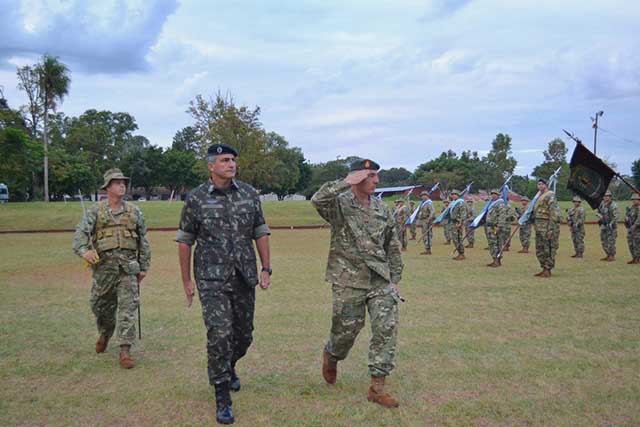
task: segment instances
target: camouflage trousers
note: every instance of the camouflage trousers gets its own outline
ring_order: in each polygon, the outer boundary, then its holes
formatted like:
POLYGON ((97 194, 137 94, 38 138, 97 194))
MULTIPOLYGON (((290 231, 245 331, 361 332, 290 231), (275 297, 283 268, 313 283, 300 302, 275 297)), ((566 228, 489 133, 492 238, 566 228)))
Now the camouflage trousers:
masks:
POLYGON ((198 280, 197 284, 199 296, 202 308, 203 318, 207 331, 208 378, 211 385, 219 384, 230 381, 231 368, 235 366, 236 362, 245 355, 252 342, 253 324, 255 304, 255 286, 246 284, 239 273, 235 272, 225 283, 212 281, 198 280))
POLYGON ((332 325, 329 339, 324 349, 337 361, 345 359, 353 345, 356 338, 365 323, 365 310, 369 312, 372 334, 369 346, 368 360, 369 374, 375 376, 388 376, 395 366, 395 357, 397 337, 397 327, 399 319, 398 298, 392 291, 388 282, 381 277, 372 273, 371 289, 361 289, 348 287, 341 284, 332 284, 333 304, 332 325))
POLYGON ((471 222, 467 222, 465 225, 465 232, 467 236, 467 240, 469 244, 474 245, 475 243, 475 229, 471 228, 470 227, 471 222))
POLYGON ((547 227, 541 225, 536 228, 536 255, 541 267, 542 268, 552 270, 555 266, 555 258, 559 245, 559 236, 560 230, 558 224, 554 223, 549 225, 548 230, 551 231, 551 239, 548 235, 547 227))
POLYGON ((139 289, 136 275, 140 272, 139 264, 136 260, 120 261, 101 254, 101 260, 94 269, 90 301, 92 311, 95 316, 99 334, 109 337, 113 336, 117 326, 117 337, 119 345, 132 345, 135 339, 136 333, 137 310, 139 303, 139 289))
POLYGON ((447 223, 445 223, 443 227, 444 231, 444 236, 447 243, 450 243, 452 239, 452 225, 447 223))
MULTIPOLYGON (((507 224, 506 227, 503 227, 499 229, 499 233, 501 234, 502 245, 506 244, 505 249, 506 249, 510 247, 510 243, 509 239, 511 235, 511 225, 507 224)), ((501 245, 499 251, 502 247, 501 245)))
POLYGON ((607 256, 615 256, 616 254, 617 227, 610 228, 606 227, 600 227, 600 236, 602 247, 604 251, 607 256))
POLYGON ((411 239, 415 240, 416 238, 417 226, 415 221, 408 227, 410 227, 410 231, 411 239))
POLYGON ((407 226, 403 225, 398 225, 398 232, 401 244, 403 249, 406 249, 408 241, 407 240, 407 226))
POLYGON ((452 224, 451 237, 454 245, 456 249, 459 254, 464 254, 464 244, 463 239, 464 237, 462 223, 459 228, 456 224, 452 224))
POLYGON ((426 251, 427 250, 431 250, 432 244, 433 234, 433 230, 431 224, 427 224, 429 225, 422 225, 420 226, 422 230, 422 240, 426 251))
POLYGON ((521 244, 523 249, 528 249, 530 245, 531 229, 531 225, 532 224, 528 223, 526 224, 521 226, 519 230, 519 236, 521 244))
POLYGON ((584 254, 584 246, 585 230, 583 226, 581 227, 571 228, 571 236, 574 248, 576 254, 584 254))
POLYGON ((629 248, 630 253, 633 258, 640 258, 640 229, 627 229, 627 240, 629 248))
POLYGON ((498 259, 498 255, 502 247, 503 243, 503 234, 497 226, 488 226, 484 229, 486 230, 488 244, 491 257, 494 261, 498 259))

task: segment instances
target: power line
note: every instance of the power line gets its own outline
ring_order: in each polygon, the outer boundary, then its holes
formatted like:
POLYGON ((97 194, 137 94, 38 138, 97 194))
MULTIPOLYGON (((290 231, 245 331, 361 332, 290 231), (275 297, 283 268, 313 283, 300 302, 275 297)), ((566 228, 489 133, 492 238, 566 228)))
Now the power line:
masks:
POLYGON ((618 135, 613 132, 603 128, 600 126, 599 125, 598 129, 612 135, 613 136, 621 140, 631 144, 640 145, 640 142, 635 141, 618 135))

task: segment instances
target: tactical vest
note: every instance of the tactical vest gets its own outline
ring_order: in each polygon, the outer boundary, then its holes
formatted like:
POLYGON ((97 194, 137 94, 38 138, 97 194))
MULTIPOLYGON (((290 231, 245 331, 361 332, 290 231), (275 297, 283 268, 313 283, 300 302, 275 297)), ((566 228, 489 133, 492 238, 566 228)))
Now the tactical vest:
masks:
POLYGON ((548 191, 541 195, 538 199, 534 207, 535 217, 536 220, 553 220, 556 213, 551 211, 550 201, 549 199, 555 196, 553 192, 548 191))
POLYGON ((138 235, 136 230, 138 221, 137 213, 133 205, 125 202, 125 211, 120 217, 120 222, 116 223, 112 215, 109 214, 106 202, 100 202, 99 209, 95 229, 94 245, 99 254, 100 253, 118 248, 136 251, 138 248, 138 235))

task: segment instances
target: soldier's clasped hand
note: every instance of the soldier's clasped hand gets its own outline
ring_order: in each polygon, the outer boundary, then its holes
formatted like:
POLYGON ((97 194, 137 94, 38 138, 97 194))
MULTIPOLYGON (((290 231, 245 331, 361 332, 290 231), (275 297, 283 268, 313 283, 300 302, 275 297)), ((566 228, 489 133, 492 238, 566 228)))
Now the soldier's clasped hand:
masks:
POLYGON ((91 264, 95 264, 99 261, 99 257, 96 251, 94 250, 88 250, 82 254, 82 258, 86 261, 91 264))

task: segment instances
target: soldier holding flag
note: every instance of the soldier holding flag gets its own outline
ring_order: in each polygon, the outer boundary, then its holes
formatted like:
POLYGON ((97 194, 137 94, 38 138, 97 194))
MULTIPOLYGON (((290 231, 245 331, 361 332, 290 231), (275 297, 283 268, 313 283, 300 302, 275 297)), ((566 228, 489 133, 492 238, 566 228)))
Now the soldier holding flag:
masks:
POLYGON ((464 253, 463 232, 463 228, 468 216, 467 206, 463 200, 457 201, 460 197, 460 191, 454 189, 451 193, 451 197, 453 201, 452 208, 449 215, 450 220, 452 225, 451 230, 451 237, 458 254, 454 259, 459 261, 465 259, 464 253))
POLYGON ((640 264, 640 194, 634 193, 631 198, 633 204, 626 209, 625 225, 627 228, 627 239, 632 259, 626 264, 640 264))
POLYGON ((539 194, 534 206, 532 216, 534 228, 536 235, 536 254, 542 270, 534 276, 547 278, 551 276, 551 271, 555 265, 555 258, 557 250, 559 246, 559 231, 560 211, 555 197, 555 193, 549 190, 547 186, 547 181, 539 178, 537 186, 539 194))
MULTIPOLYGON (((530 240, 531 234, 531 223, 529 222, 524 223, 526 224, 520 225, 519 232, 519 236, 522 248, 518 253, 529 253, 530 240)), ((519 220, 524 214, 526 212, 527 206, 530 201, 526 196, 521 199, 522 207, 520 208, 516 208, 516 212, 518 216, 519 220)))
POLYGON ((506 219, 506 214, 503 200, 499 198, 501 192, 497 189, 491 190, 491 202, 492 204, 486 215, 486 230, 490 253, 492 258, 492 262, 486 265, 490 267, 501 267, 500 251, 503 245, 503 230, 506 219))
POLYGON ((602 247, 606 255, 600 260, 610 262, 615 261, 617 233, 617 224, 619 213, 617 204, 612 199, 612 193, 609 191, 605 191, 603 200, 598 208, 598 223, 600 227, 600 236, 602 247))
POLYGON ((433 236, 432 224, 435 216, 435 212, 433 204, 429 198, 429 194, 427 191, 423 191, 419 194, 422 200, 419 210, 417 219, 418 225, 422 230, 422 237, 424 246, 424 250, 420 255, 431 255, 432 240, 433 236))
POLYGON ((585 210, 581 206, 582 201, 580 197, 574 195, 573 199, 574 207, 567 211, 567 220, 570 230, 575 252, 572 258, 583 258, 584 248, 585 226, 584 228, 585 220, 585 210))

